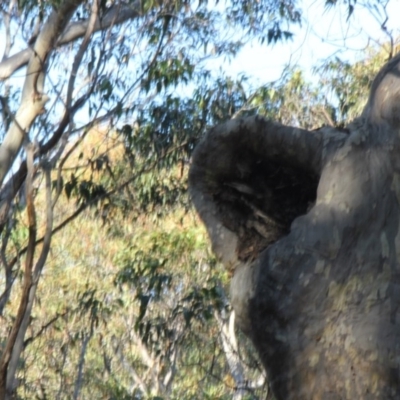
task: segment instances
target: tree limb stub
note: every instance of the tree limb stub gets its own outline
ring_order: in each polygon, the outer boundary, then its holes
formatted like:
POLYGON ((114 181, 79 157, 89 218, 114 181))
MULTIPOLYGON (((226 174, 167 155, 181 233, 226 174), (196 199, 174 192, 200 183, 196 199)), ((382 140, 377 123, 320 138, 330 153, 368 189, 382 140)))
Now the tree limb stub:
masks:
POLYGON ((315 201, 322 157, 323 137, 320 132, 310 132, 273 123, 257 116, 243 119, 237 119, 217 127, 210 131, 195 151, 189 177, 191 195, 198 210, 208 229, 215 253, 220 257, 229 270, 234 270, 239 263, 254 259, 260 251, 289 231, 290 225, 294 218, 305 213, 310 205, 315 201))
POLYGON ((400 56, 386 64, 374 82, 368 103, 361 117, 346 127, 347 134, 334 128, 325 127, 312 132, 284 126, 256 117, 230 121, 211 130, 195 150, 189 177, 190 192, 196 208, 207 228, 214 251, 233 275, 231 285, 231 302, 236 314, 239 327, 251 337, 268 372, 269 382, 277 400, 336 399, 400 399, 400 269, 398 261, 400 257, 400 171, 399 164, 400 56))

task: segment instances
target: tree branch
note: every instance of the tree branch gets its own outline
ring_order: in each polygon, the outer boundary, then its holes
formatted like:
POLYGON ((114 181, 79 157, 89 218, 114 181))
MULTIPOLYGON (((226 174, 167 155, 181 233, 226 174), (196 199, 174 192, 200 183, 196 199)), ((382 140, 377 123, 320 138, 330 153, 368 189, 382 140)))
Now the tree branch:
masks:
POLYGON ((82 346, 79 357, 78 367, 78 371, 74 387, 73 399, 76 400, 79 398, 79 394, 82 386, 83 376, 83 370, 85 362, 86 353, 88 344, 91 339, 93 335, 93 328, 91 325, 90 333, 88 334, 84 333, 83 336, 82 342, 82 346))
POLYGON ((23 345, 24 349, 38 338, 52 325, 61 317, 65 317, 70 311, 68 308, 67 310, 60 313, 57 312, 56 315, 43 325, 42 325, 40 329, 31 336, 25 340, 23 345))
POLYGON ((90 38, 95 30, 96 25, 99 25, 98 14, 99 13, 98 6, 98 1, 94 0, 92 4, 92 8, 90 17, 88 22, 87 27, 83 40, 80 45, 78 52, 75 56, 69 81, 68 86, 66 100, 66 106, 68 110, 71 107, 72 95, 79 67, 82 61, 84 55, 88 47, 90 38))
POLYGON ((78 1, 70 0, 66 0, 57 11, 53 11, 44 25, 35 43, 33 54, 30 59, 27 71, 21 99, 21 104, 0 148, 0 186, 1 186, 7 173, 10 169, 34 120, 44 111, 44 106, 48 100, 47 96, 43 94, 46 61, 58 37, 63 30, 79 4, 78 1))
MULTIPOLYGON (((131 19, 136 18, 141 15, 141 1, 135 1, 133 4, 127 5, 116 4, 111 7, 100 21, 97 21, 94 27, 94 32, 107 29, 114 25, 121 24, 131 19)), ((0 80, 4 80, 8 78, 19 69, 26 66, 34 52, 30 47, 6 59, 0 63, 0 80)), ((70 43, 84 36, 88 28, 89 20, 73 22, 71 22, 65 29, 63 33, 56 43, 56 48, 70 43)))
POLYGON ((233 309, 230 313, 228 321, 222 317, 219 311, 215 310, 214 312, 214 316, 218 324, 220 338, 222 343, 222 347, 227 361, 230 373, 235 383, 235 392, 232 398, 234 400, 239 400, 244 398, 247 393, 245 375, 244 369, 240 359, 236 337, 234 329, 234 325, 235 315, 233 309))
MULTIPOLYGON (((18 170, 6 183, 1 190, 0 205, 0 232, 2 232, 6 223, 11 203, 14 198, 20 189, 26 177, 27 171, 26 163, 21 163, 18 170)), ((75 112, 80 109, 84 102, 84 98, 79 98, 69 110, 66 110, 57 128, 52 136, 46 143, 39 147, 37 154, 39 156, 45 155, 56 146, 75 112)))

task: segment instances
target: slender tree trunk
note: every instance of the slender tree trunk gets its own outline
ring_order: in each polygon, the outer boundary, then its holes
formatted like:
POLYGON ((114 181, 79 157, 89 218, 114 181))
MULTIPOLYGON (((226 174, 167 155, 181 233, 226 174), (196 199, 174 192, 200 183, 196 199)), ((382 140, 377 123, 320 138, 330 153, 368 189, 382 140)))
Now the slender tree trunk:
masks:
POLYGON ((42 249, 39 257, 34 267, 34 261, 36 234, 36 217, 33 194, 33 170, 34 146, 30 145, 27 150, 28 174, 26 184, 27 211, 29 224, 29 234, 28 247, 25 265, 23 288, 18 311, 10 334, 7 340, 5 348, 0 359, 0 399, 11 399, 14 395, 16 387, 16 372, 19 359, 23 350, 24 339, 28 325, 41 273, 49 252, 51 240, 53 220, 53 214, 51 196, 51 178, 49 169, 45 170, 46 178, 46 200, 47 212, 45 236, 42 249))
POLYGON ((85 362, 85 358, 88 344, 93 334, 91 331, 90 334, 84 334, 83 337, 81 350, 78 365, 78 370, 74 389, 73 398, 74 400, 78 400, 82 385, 83 379, 83 371, 85 362))

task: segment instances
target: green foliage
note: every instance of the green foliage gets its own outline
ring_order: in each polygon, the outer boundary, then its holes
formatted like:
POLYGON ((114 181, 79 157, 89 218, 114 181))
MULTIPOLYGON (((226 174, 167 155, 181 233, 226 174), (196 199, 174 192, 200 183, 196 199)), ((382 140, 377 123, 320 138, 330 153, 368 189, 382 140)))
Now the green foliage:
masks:
POLYGON ((377 52, 370 49, 367 57, 354 64, 351 64, 338 58, 326 61, 318 70, 322 77, 325 87, 332 92, 337 103, 335 109, 335 122, 339 124, 344 124, 356 118, 361 112, 367 100, 371 84, 373 79, 385 61, 388 54, 388 50, 384 48, 377 52))
POLYGON ((182 57, 174 59, 161 60, 151 67, 147 77, 142 82, 142 87, 146 92, 155 87, 157 92, 158 93, 169 88, 171 86, 175 87, 180 83, 187 84, 193 76, 194 67, 188 59, 181 59, 182 57))
MULTIPOLYGON (((353 15, 357 1, 355 0, 344 0, 343 2, 347 7, 347 19, 348 19, 353 15)), ((328 8, 335 6, 339 3, 340 3, 340 0, 325 0, 325 3, 328 8)), ((373 2, 368 5, 371 7, 376 8, 379 3, 378 4, 374 4, 373 2)))
MULTIPOLYGON (((87 284, 76 291, 77 312, 53 329, 51 336, 56 338, 59 332, 69 331, 70 342, 55 346, 69 346, 69 364, 76 365, 84 338, 92 332, 86 363, 85 375, 90 381, 81 390, 119 398, 172 398, 181 399, 228 398, 232 395, 231 380, 224 355, 220 348, 219 330, 216 325, 215 314, 225 315, 229 310, 225 287, 228 278, 209 254, 204 233, 196 225, 187 197, 187 164, 195 144, 207 128, 234 115, 262 114, 289 124, 314 128, 328 122, 327 117, 339 123, 361 105, 361 98, 344 112, 335 106, 336 100, 352 93, 336 82, 338 70, 333 64, 321 70, 323 86, 318 89, 306 80, 300 70, 290 70, 281 81, 252 90, 246 79, 217 78, 212 85, 202 84, 189 98, 166 93, 163 103, 154 98, 145 109, 136 112, 134 123, 126 124, 104 135, 111 138, 116 153, 105 154, 100 147, 96 155, 81 152, 78 158, 81 164, 64 185, 66 196, 82 204, 100 197, 107 200, 95 204, 98 209, 86 217, 84 224, 90 229, 99 230, 98 235, 108 242, 97 256, 101 267, 90 267, 90 254, 77 253, 72 264, 87 263, 87 284), (147 378, 145 386, 132 389, 132 371, 142 377, 151 376, 148 359, 160 366, 154 378, 147 378), (159 384, 172 374, 174 380, 168 390, 159 384), (93 224, 102 224, 101 228, 89 228, 90 215, 100 217, 93 224), (116 182, 122 182, 123 189, 113 192, 116 182), (98 377, 108 370, 106 380, 98 377), (336 97, 328 97, 334 87, 336 97), (101 186, 101 192, 90 197, 101 186), (107 205, 107 216, 103 213, 107 205)), ((367 72, 359 82, 358 65, 346 70, 349 87, 365 93, 369 83, 367 72)), ((249 362, 248 375, 257 377, 258 363, 251 350, 242 350, 243 362, 249 362)), ((63 373, 73 377, 73 371, 63 366, 63 373)), ((53 368, 43 359, 42 369, 53 368)))
POLYGON ((70 180, 66 182, 64 187, 65 193, 68 199, 72 197, 76 198, 77 204, 80 205, 84 203, 93 205, 94 202, 105 196, 106 192, 105 188, 101 184, 97 184, 90 180, 84 179, 80 180, 73 174, 71 174, 70 180))
MULTIPOLYGON (((232 0, 224 2, 147 0, 141 2, 140 14, 123 25, 116 24, 93 35, 76 74, 71 104, 65 105, 74 60, 82 47, 80 40, 59 48, 47 60, 46 92, 52 100, 47 111, 38 118, 28 135, 39 145, 35 166, 35 201, 39 240, 43 237, 49 205, 44 201, 43 166, 52 164, 52 205, 55 222, 51 248, 42 276, 26 335, 25 346, 17 374, 17 398, 72 398, 77 391, 80 398, 135 399, 231 399, 235 392, 235 383, 221 343, 222 333, 219 320, 226 325, 230 310, 226 294, 229 277, 210 253, 206 235, 191 207, 187 192, 187 174, 193 148, 211 126, 238 116, 260 114, 287 124, 313 129, 327 123, 344 124, 360 112, 372 77, 384 57, 380 53, 353 65, 338 59, 332 60, 317 70, 319 82, 310 83, 299 69, 288 69, 279 81, 254 88, 245 76, 232 78, 210 71, 205 60, 219 56, 229 61, 250 40, 271 43, 291 38, 293 26, 301 23, 301 8, 297 1, 272 1, 232 0)), ((9 205, 1 233, 2 283, 0 306, 2 320, 0 343, 6 342, 18 308, 28 233, 23 187, 19 187, 9 205)), ((11 17, 12 43, 26 43, 60 2, 23 1, 19 1, 19 12, 6 13, 11 17)), ((245 338, 241 338, 239 361, 249 382, 259 379, 260 368, 252 349, 245 338)), ((19 78, 0 83, 2 99, 14 110, 21 93, 19 78)), ((77 24, 90 16, 90 1, 82 3, 72 21, 77 24)), ((126 3, 100 1, 99 17, 101 21, 114 6, 125 7, 126 3)), ((13 167, 12 186, 17 185, 18 170, 24 170, 25 161, 13 167)), ((245 398, 262 398, 261 388, 245 398)), ((6 115, 2 136, 12 118, 6 115)), ((38 242, 35 251, 39 255, 42 242, 38 242)), ((349 2, 349 17, 353 11, 353 3, 349 2)), ((0 193, 2 199, 9 195, 5 191, 0 193)))

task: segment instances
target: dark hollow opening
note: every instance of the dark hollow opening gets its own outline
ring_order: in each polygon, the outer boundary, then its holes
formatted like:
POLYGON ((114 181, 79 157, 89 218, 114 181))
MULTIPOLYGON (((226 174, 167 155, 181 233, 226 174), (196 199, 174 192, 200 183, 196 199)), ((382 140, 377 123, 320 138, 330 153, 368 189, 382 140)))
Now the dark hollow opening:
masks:
POLYGON ((244 150, 233 156, 231 164, 218 179, 218 190, 214 195, 214 200, 217 205, 219 217, 224 225, 239 236, 239 244, 237 249, 239 260, 246 261, 256 258, 260 252, 283 236, 287 234, 294 219, 306 213, 315 202, 319 177, 303 168, 275 159, 265 159, 244 150))

